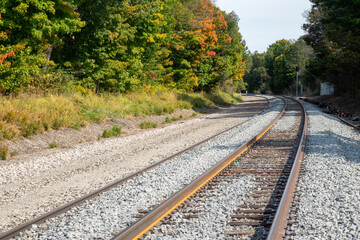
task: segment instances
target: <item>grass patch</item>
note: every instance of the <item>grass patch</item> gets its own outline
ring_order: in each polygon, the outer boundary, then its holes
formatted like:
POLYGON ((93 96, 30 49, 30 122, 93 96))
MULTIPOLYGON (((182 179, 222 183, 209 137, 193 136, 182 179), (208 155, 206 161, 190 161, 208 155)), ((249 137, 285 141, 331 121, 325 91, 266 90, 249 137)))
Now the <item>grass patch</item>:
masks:
POLYGON ((0 145, 0 156, 1 160, 6 160, 7 158, 8 152, 8 148, 6 146, 0 145))
MULTIPOLYGON (((139 116, 143 117, 151 115, 160 115, 172 113, 179 109, 203 108, 214 107, 215 104, 224 105, 241 100, 239 96, 218 92, 213 94, 201 93, 191 93, 185 94, 172 91, 149 92, 151 93, 142 92, 127 94, 91 94, 83 95, 79 93, 69 93, 61 95, 31 95, 21 94, 15 97, 8 97, 0 96, 0 141, 3 139, 13 140, 23 136, 27 137, 45 132, 51 130, 59 130, 63 128, 72 128, 78 130, 91 123, 100 123, 109 119, 113 119, 121 117, 128 118, 133 118, 139 116)), ((165 123, 169 123, 176 119, 165 119, 165 123)), ((105 133, 105 136, 111 135, 112 133, 105 133)))
POLYGON ((54 142, 52 143, 50 143, 49 146, 51 148, 56 148, 57 146, 58 145, 54 142))
POLYGON ((142 129, 157 128, 157 124, 155 122, 151 122, 145 121, 140 123, 140 128, 142 129))
POLYGON ((197 93, 179 94, 178 96, 180 100, 187 102, 191 104, 193 108, 207 108, 214 107, 215 103, 217 105, 224 106, 228 106, 232 103, 242 102, 242 99, 240 95, 235 93, 231 94, 223 92, 217 91, 218 92, 210 93, 197 93))
POLYGON ((178 121, 179 119, 183 119, 183 116, 181 115, 178 117, 174 117, 176 116, 170 117, 172 118, 166 117, 165 120, 161 123, 163 124, 170 123, 174 121, 178 121))
POLYGON ((227 102, 225 103, 230 103, 234 104, 242 101, 242 98, 240 94, 235 93, 231 94, 223 92, 217 92, 216 94, 218 97, 222 99, 222 101, 227 102))
POLYGON ((163 124, 170 123, 171 123, 171 119, 168 117, 167 116, 163 122, 162 121, 163 124))
POLYGON ((11 152, 10 155, 10 157, 14 157, 18 155, 18 152, 11 152))
POLYGON ((187 102, 191 104, 192 108, 203 108, 210 107, 213 103, 210 99, 206 98, 206 94, 204 93, 190 93, 186 94, 179 94, 178 96, 180 100, 187 102))
POLYGON ((120 136, 122 133, 122 128, 117 126, 113 126, 112 128, 108 130, 104 130, 102 136, 104 138, 108 138, 116 136, 120 136))

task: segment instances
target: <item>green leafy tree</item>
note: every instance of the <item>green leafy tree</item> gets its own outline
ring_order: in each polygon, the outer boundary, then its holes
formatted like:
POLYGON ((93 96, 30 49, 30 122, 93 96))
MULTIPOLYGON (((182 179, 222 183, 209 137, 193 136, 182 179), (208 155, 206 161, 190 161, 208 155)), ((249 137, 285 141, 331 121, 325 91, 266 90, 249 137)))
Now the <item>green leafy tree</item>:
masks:
POLYGON ((291 43, 289 40, 283 39, 281 40, 279 40, 269 46, 266 52, 265 57, 265 66, 267 70, 270 77, 273 78, 274 76, 274 65, 275 59, 284 53, 287 47, 291 45, 291 43))
POLYGON ((7 94, 18 91, 22 88, 27 88, 33 80, 34 76, 40 72, 42 67, 52 64, 49 60, 53 44, 60 44, 66 35, 79 31, 84 26, 84 22, 80 20, 72 5, 68 2, 57 0, 35 0, 31 1, 23 0, 17 0, 15 1, 2 1, 0 4, 0 92, 7 94))
POLYGON ((270 77, 269 82, 269 86, 272 92, 277 94, 286 92, 291 90, 294 86, 296 78, 296 67, 300 67, 300 79, 304 78, 305 68, 306 63, 312 56, 313 52, 311 48, 307 46, 302 38, 296 41, 280 40, 269 46, 268 50, 265 54, 265 66, 270 77))
POLYGON ((319 79, 322 81, 329 81, 335 84, 335 90, 337 94, 342 94, 356 96, 360 94, 360 71, 358 67, 360 63, 360 13, 358 10, 360 6, 360 2, 355 0, 343 1, 312 0, 313 6, 308 15, 307 23, 303 27, 308 33, 305 37, 306 42, 315 49, 316 58, 309 62, 307 70, 315 81, 319 79))
POLYGON ((48 75, 50 65, 59 72, 65 72, 73 76, 76 83, 96 92, 128 92, 145 88, 149 85, 160 85, 185 91, 211 91, 220 87, 227 91, 232 92, 239 88, 244 88, 243 77, 246 68, 243 60, 244 44, 237 24, 239 19, 234 12, 227 14, 216 7, 211 0, 90 0, 63 1, 53 0, 21 0, 11 1, 5 0, 0 5, 0 92, 10 93, 35 84, 33 79, 48 75))
POLYGON ((260 53, 256 52, 252 54, 251 55, 251 60, 252 64, 250 69, 248 73, 245 74, 244 78, 246 82, 248 85, 248 91, 253 92, 259 92, 264 93, 268 90, 269 86, 270 77, 267 72, 265 66, 265 53, 260 53))

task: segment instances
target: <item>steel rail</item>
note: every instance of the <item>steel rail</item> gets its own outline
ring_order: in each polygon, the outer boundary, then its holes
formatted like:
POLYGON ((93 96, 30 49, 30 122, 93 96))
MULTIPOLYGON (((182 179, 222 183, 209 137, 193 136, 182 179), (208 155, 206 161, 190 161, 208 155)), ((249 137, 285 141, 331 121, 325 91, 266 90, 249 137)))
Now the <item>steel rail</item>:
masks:
POLYGON ((121 179, 115 181, 84 196, 80 198, 74 200, 68 203, 40 216, 22 224, 10 230, 0 234, 0 240, 6 240, 18 235, 19 233, 31 228, 34 224, 38 225, 45 222, 47 219, 55 217, 69 210, 70 209, 83 203, 86 201, 96 197, 105 192, 119 185, 124 183, 132 178, 141 174, 151 169, 160 165, 169 160, 178 156, 199 146, 215 138, 224 133, 240 126, 260 115, 268 109, 270 104, 267 98, 263 97, 267 102, 267 107, 260 112, 251 117, 243 122, 218 133, 179 152, 168 157, 160 161, 149 166, 121 179))
POLYGON ((220 172, 229 165, 243 153, 248 149, 259 139, 268 131, 272 128, 275 123, 283 116, 286 110, 287 106, 287 102, 283 99, 285 105, 282 111, 278 115, 273 122, 272 122, 267 126, 258 134, 249 141, 244 144, 230 155, 222 160, 217 164, 211 168, 205 173, 193 181, 187 186, 173 195, 173 196, 158 206, 143 217, 117 235, 112 238, 112 240, 123 240, 138 239, 174 210, 208 182, 220 172))
POLYGON ((306 112, 304 107, 300 101, 293 99, 297 101, 300 105, 302 109, 302 122, 303 127, 300 140, 298 149, 295 158, 292 169, 290 174, 283 194, 278 208, 271 227, 268 235, 266 240, 277 240, 282 239, 285 234, 285 230, 287 225, 289 215, 294 198, 294 196, 296 189, 296 185, 298 180, 302 159, 304 154, 306 141, 308 121, 306 112))
POLYGON ((340 120, 346 124, 354 128, 359 131, 360 131, 360 127, 357 126, 353 124, 348 121, 347 121, 339 116, 337 116, 339 120, 340 120))

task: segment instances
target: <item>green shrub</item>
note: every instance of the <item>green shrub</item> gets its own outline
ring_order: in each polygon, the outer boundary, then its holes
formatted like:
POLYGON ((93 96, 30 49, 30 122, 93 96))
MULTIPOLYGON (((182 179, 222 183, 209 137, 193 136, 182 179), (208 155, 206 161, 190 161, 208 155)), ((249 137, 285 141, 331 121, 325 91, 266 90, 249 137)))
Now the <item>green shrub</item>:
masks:
POLYGON ((11 140, 15 138, 16 137, 16 133, 14 131, 8 130, 3 130, 1 131, 0 132, 0 139, 5 138, 3 139, 11 140))
POLYGON ((62 124, 62 122, 57 118, 55 118, 53 123, 52 126, 53 129, 58 130, 61 128, 62 124))
POLYGON ((140 123, 140 128, 143 129, 153 128, 157 128, 157 124, 153 122, 149 122, 145 121, 140 123))
POLYGON ((113 126, 111 130, 112 130, 114 136, 118 136, 122 134, 122 128, 117 126, 113 126))
POLYGON ((104 130, 103 133, 103 138, 109 138, 114 136, 118 136, 122 134, 122 128, 117 126, 113 126, 112 128, 108 130, 104 130))
POLYGON ((30 123, 26 125, 22 128, 23 135, 24 137, 28 137, 32 135, 36 135, 37 134, 39 130, 39 126, 37 124, 33 123, 30 123))
POLYGON ((111 130, 104 130, 102 136, 104 138, 108 138, 112 137, 112 133, 111 130))
POLYGON ((171 119, 171 121, 176 121, 180 119, 176 117, 174 115, 171 119))
POLYGON ((49 146, 51 148, 56 148, 57 146, 57 144, 53 142, 54 143, 50 143, 49 146))
POLYGON ((0 145, 0 156, 2 160, 6 160, 7 159, 8 149, 6 146, 0 145))
POLYGON ((166 117, 164 122, 162 123, 171 123, 171 119, 168 117, 166 117))

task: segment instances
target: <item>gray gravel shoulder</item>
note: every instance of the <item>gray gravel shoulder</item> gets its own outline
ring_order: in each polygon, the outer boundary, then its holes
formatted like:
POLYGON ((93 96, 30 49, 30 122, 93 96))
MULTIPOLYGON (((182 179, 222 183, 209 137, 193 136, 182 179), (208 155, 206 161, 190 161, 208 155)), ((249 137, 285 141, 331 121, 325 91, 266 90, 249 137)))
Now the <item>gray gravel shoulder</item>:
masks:
POLYGON ((25 233, 24 238, 47 239, 87 239, 102 238, 107 239, 111 238, 111 234, 117 232, 125 227, 135 219, 131 216, 137 215, 137 210, 158 204, 164 197, 168 197, 179 190, 217 162, 225 157, 254 136, 274 119, 282 108, 283 104, 281 100, 274 98, 270 98, 272 105, 266 112, 234 129, 221 135, 214 140, 206 143, 193 150, 175 158, 135 178, 120 186, 105 193, 97 199, 88 201, 84 204, 65 213, 39 226, 35 226, 30 230, 25 233))
POLYGON ((293 239, 360 239, 360 140, 360 136, 359 132, 341 122, 333 116, 322 113, 320 109, 308 103, 304 103, 309 117, 309 132, 307 146, 307 152, 304 159, 305 165, 305 175, 301 178, 298 188, 300 195, 299 209, 297 215, 299 224, 293 226, 296 235, 293 239))

